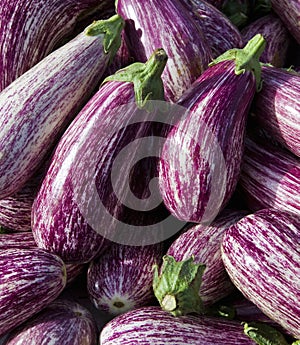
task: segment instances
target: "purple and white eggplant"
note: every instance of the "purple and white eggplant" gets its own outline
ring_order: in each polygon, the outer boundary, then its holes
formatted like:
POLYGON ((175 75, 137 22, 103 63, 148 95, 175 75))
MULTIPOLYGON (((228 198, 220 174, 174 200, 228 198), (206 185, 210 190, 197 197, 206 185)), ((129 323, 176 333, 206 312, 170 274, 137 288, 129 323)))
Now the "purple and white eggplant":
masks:
POLYGON ((28 249, 37 248, 37 245, 34 239, 33 235, 31 231, 27 231, 29 232, 19 233, 20 232, 6 233, 0 234, 0 250, 11 249, 15 248, 16 249, 28 249))
POLYGON ((97 345, 97 327, 94 319, 92 315, 87 309, 76 302, 64 299, 57 299, 46 307, 45 309, 12 332, 4 345, 17 345, 21 344, 26 345, 36 344, 67 345, 97 345))
POLYGON ((162 150, 160 162, 159 179, 160 190, 165 204, 172 214, 179 219, 198 223, 211 222, 230 199, 234 191, 239 177, 242 155, 244 147, 244 139, 247 115, 256 90, 260 85, 260 66, 258 60, 263 50, 265 41, 261 35, 257 35, 242 49, 230 50, 215 60, 214 65, 210 66, 183 96, 178 103, 187 109, 186 115, 172 130, 169 134, 162 150))
POLYGON ((59 257, 40 249, 6 249, 0 250, 0 313, 0 336, 16 327, 40 311, 50 303, 55 300, 65 287, 66 283, 66 269, 64 264, 59 257))
POLYGON ((1 22, 0 39, 0 92, 16 79, 40 61, 55 49, 57 45, 70 36, 75 28, 76 23, 91 12, 103 10, 111 6, 111 1, 107 0, 87 0, 79 1, 69 0, 33 1, 29 2, 26 0, 5 0, 1 2, 0 13, 1 22))
POLYGON ((241 175, 239 180, 238 189, 241 197, 247 205, 250 210, 255 211, 265 208, 273 208, 288 212, 300 216, 300 159, 288 152, 288 151, 264 141, 259 142, 259 139, 254 139, 247 136, 245 144, 245 150, 243 158, 242 169, 241 175))
POLYGON ((262 69, 263 87, 261 91, 255 99, 253 106, 253 112, 262 127, 266 129, 274 138, 289 150, 300 158, 300 81, 299 75, 293 72, 269 66, 263 66, 262 69))
POLYGON ((163 1, 157 0, 140 1, 134 0, 118 0, 116 3, 116 11, 126 20, 125 31, 130 41, 128 46, 136 61, 145 62, 150 56, 155 49, 163 48, 166 52, 168 56, 168 62, 162 76, 164 84, 166 101, 176 101, 182 94, 196 79, 207 67, 212 58, 210 48, 200 28, 190 15, 189 12, 181 2, 177 0, 167 0, 163 1))
POLYGON ((268 14, 252 22, 241 31, 242 36, 245 44, 255 35, 259 33, 265 38, 266 42, 266 47, 264 51, 261 56, 260 61, 265 63, 269 63, 276 67, 283 67, 285 64, 287 56, 289 46, 291 42, 291 38, 289 33, 287 29, 281 20, 276 15, 272 14, 268 14))
POLYGON ((140 345, 187 345, 251 345, 257 344, 243 333, 243 326, 238 322, 233 321, 220 318, 188 316, 175 317, 157 307, 145 307, 125 313, 115 318, 103 327, 100 336, 100 341, 101 345, 133 345, 131 344, 140 345))
POLYGON ((152 288, 153 272, 153 265, 160 265, 163 254, 163 245, 159 244, 141 247, 137 246, 128 246, 117 244, 112 244, 105 252, 102 256, 92 262, 89 267, 87 277, 87 284, 89 296, 91 300, 97 308, 114 315, 120 314, 128 311, 134 309, 148 305, 155 300, 152 288))
POLYGON ((300 253, 299 249, 300 235, 300 225, 299 218, 294 218, 283 212, 270 209, 264 209, 243 218, 227 230, 224 236, 222 246, 222 256, 225 267, 232 281, 245 296, 262 310, 266 315, 279 324, 289 333, 295 337, 300 337, 300 287, 299 283, 300 265, 300 253))
POLYGON ((0 200, 15 193, 16 193, 37 170, 42 163, 49 151, 59 138, 62 132, 88 99, 100 79, 113 55, 119 47, 120 35, 123 25, 123 19, 116 15, 105 21, 99 21, 92 24, 87 29, 72 40, 49 55, 36 65, 9 85, 0 95, 0 200))

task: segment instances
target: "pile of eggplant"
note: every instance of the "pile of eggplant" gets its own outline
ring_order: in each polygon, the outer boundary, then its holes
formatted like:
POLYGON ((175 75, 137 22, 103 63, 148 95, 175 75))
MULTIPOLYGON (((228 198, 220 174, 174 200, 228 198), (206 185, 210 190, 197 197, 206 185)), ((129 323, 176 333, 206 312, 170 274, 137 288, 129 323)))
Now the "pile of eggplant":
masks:
POLYGON ((256 345, 300 345, 300 0, 74 0, 2 0, 0 8, 0 345, 7 345, 256 345))

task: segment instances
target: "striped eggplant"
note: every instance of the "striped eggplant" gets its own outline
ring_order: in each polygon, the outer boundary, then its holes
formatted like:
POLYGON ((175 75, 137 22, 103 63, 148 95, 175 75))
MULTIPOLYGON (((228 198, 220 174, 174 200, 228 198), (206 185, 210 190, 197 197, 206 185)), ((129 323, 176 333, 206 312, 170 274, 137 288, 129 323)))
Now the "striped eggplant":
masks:
POLYGON ((243 333, 243 326, 238 322, 233 321, 220 318, 188 316, 184 316, 177 318, 162 310, 158 307, 144 307, 118 316, 105 325, 100 334, 100 344, 103 345, 164 345, 228 345, 255 345, 256 343, 243 333))
POLYGON ((181 0, 187 7, 191 13, 194 19, 199 25, 211 49, 213 58, 217 57, 226 51, 233 48, 241 48, 243 45, 242 37, 239 31, 225 15, 215 7, 207 2, 203 0, 181 0))
POLYGON ((207 307, 228 295, 235 289, 226 272, 222 261, 220 248, 223 236, 225 231, 229 226, 237 221, 244 216, 246 212, 230 210, 226 209, 218 215, 214 222, 207 226, 199 224, 193 226, 187 231, 183 233, 172 243, 166 254, 174 257, 176 261, 181 261, 193 256, 196 263, 202 263, 206 265, 202 278, 199 294, 205 307, 207 307))
POLYGON ((222 244, 222 258, 226 269, 233 282, 243 294, 247 298, 260 308, 262 312, 280 325, 289 333, 295 337, 300 337, 300 287, 299 283, 300 265, 300 252, 299 248, 300 238, 300 223, 299 219, 281 211, 270 209, 264 209, 246 216, 227 230, 224 236, 222 244))
POLYGON ((272 13, 259 18, 251 23, 241 30, 242 38, 243 36, 244 43, 248 42, 253 36, 259 33, 262 34, 266 41, 266 46, 264 51, 261 56, 260 61, 265 63, 269 63, 276 67, 284 67, 287 57, 288 49, 291 43, 291 38, 289 33, 287 29, 281 20, 277 16, 272 13))
POLYGON ((56 46, 72 34, 77 22, 81 20, 91 12, 96 11, 102 11, 111 6, 112 0, 85 0, 81 1, 71 0, 30 1, 24 0, 2 0, 0 8, 1 27, 0 34, 0 91, 1 91, 19 77, 49 54, 51 51, 55 50, 56 46))
POLYGON ((259 122, 261 127, 265 128, 274 138, 289 150, 299 157, 300 157, 300 84, 299 75, 293 72, 269 66, 263 66, 262 69, 263 87, 261 91, 255 99, 253 106, 253 112, 259 122))
POLYGON ((12 249, 6 249, 0 250, 0 289, 1 293, 0 298, 0 336, 16 327, 40 311, 50 303, 55 300, 64 288, 66 283, 66 269, 64 264, 61 259, 57 256, 40 249, 12 249))
POLYGON ((74 301, 59 298, 50 304, 38 314, 23 324, 11 333, 4 345, 51 345, 97 345, 97 327, 94 319, 91 313, 86 308, 74 301))
POLYGON ((158 0, 141 1, 135 0, 118 0, 116 3, 116 11, 126 20, 125 31, 129 39, 129 48, 136 61, 145 62, 150 56, 155 49, 163 48, 166 52, 168 56, 168 62, 164 71, 162 77, 164 83, 166 100, 173 102, 179 98, 182 94, 191 84, 206 68, 212 57, 210 48, 200 28, 191 16, 189 12, 179 0, 166 0, 162 1, 158 0), (175 23, 180 23, 180 25, 174 24, 175 23))
POLYGON ((92 262, 89 267, 87 275, 87 284, 89 297, 93 303, 97 308, 114 315, 120 314, 136 308, 148 305, 155 300, 152 289, 153 271, 153 265, 159 265, 163 254, 163 248, 162 244, 158 244, 141 247, 137 246, 128 246, 114 243, 108 248, 103 255, 92 262))
POLYGON ((0 93, 0 199, 4 198, 18 192, 26 182, 37 170, 56 141, 70 121, 76 115, 87 100, 103 74, 109 62, 119 45, 123 21, 120 16, 116 15, 107 20, 94 23, 68 43, 56 50, 12 83, 0 93), (112 32, 116 33, 112 38, 112 32))
POLYGON ((291 154, 287 151, 257 138, 247 136, 245 143, 245 150, 243 158, 242 169, 238 185, 238 191, 250 210, 255 211, 265 208, 273 208, 285 211, 293 214, 300 215, 299 207, 300 203, 300 159, 291 154))
POLYGON ((187 109, 186 115, 172 130, 169 134, 162 150, 159 169, 159 186, 165 204, 172 214, 179 219, 197 223, 211 222, 230 199, 235 189, 239 175, 243 149, 246 120, 251 103, 255 93, 255 88, 260 84, 260 66, 258 60, 263 50, 265 41, 261 35, 257 35, 242 49, 230 50, 214 60, 214 64, 209 67, 183 96, 178 103, 187 109))
MULTIPOLYGON (((77 116, 65 132, 56 148, 48 171, 42 183, 33 205, 32 218, 32 229, 36 240, 39 246, 57 254, 67 263, 74 262, 81 263, 91 261, 99 252, 104 245, 104 237, 125 244, 130 244, 130 235, 136 233, 124 231, 125 225, 132 223, 137 232, 138 225, 153 224, 157 212, 164 208, 157 206, 154 211, 144 212, 123 206, 116 193, 127 193, 126 173, 118 167, 117 172, 123 172, 117 175, 115 182, 111 180, 111 171, 115 158, 122 149, 133 140, 146 135, 151 135, 155 130, 149 122, 138 124, 131 121, 135 119, 142 119, 148 112, 138 108, 135 99, 140 103, 144 103, 143 97, 151 97, 158 98, 163 97, 163 88, 160 76, 168 58, 163 50, 157 50, 146 64, 138 63, 129 66, 133 69, 141 69, 138 73, 134 70, 134 75, 148 76, 135 96, 133 83, 112 81, 104 84, 77 116)), ((156 162, 144 160, 145 164, 140 169, 140 176, 147 180, 149 174, 156 166, 156 162)), ((136 185, 140 190, 134 189, 139 201, 147 196, 149 189, 142 186, 148 182, 144 180, 136 185)), ((134 167, 135 151, 141 149, 131 147, 130 154, 125 157, 125 168, 134 167)), ((142 235, 147 241, 147 233, 142 230, 142 235)))
POLYGON ((273 9, 275 13, 279 16, 285 25, 289 30, 298 43, 299 45, 300 43, 300 24, 299 20, 300 6, 300 0, 280 0, 282 1, 271 0, 272 9, 273 9))

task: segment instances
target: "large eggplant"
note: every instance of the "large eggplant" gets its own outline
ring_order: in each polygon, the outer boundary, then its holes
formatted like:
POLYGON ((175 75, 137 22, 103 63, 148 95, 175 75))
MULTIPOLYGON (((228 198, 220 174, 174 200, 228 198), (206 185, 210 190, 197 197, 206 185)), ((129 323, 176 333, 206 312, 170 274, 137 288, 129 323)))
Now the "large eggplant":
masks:
POLYGON ((97 327, 94 319, 92 315, 87 309, 76 302, 69 300, 60 298, 48 305, 45 309, 12 332, 4 345, 16 345, 20 344, 25 345, 63 345, 97 345, 97 327))
POLYGON ((253 106, 253 112, 260 125, 264 128, 279 142, 289 150, 300 158, 300 85, 299 74, 282 69, 269 66, 263 66, 262 69, 263 87, 260 93, 256 97, 253 106))
POLYGON ((129 48, 137 62, 138 61, 145 62, 150 56, 155 49, 163 48, 166 52, 168 56, 168 62, 162 76, 164 82, 166 99, 172 101, 176 101, 191 84, 207 67, 212 58, 210 48, 200 28, 190 15, 189 12, 179 0, 166 0, 162 1, 158 0, 141 1, 133 0, 118 0, 116 3, 116 10, 126 21, 125 30, 129 39, 129 48))
POLYGON ((187 345, 254 345, 257 344, 243 333, 243 326, 238 322, 228 320, 220 318, 188 316, 175 317, 157 307, 146 307, 128 312, 115 318, 103 327, 100 336, 100 341, 101 345, 133 345, 187 345))
POLYGON ((266 47, 264 51, 261 56, 260 61, 265 63, 269 63, 277 67, 281 67, 285 66, 287 58, 288 49, 291 43, 291 38, 289 33, 287 29, 281 20, 276 15, 272 14, 268 14, 268 15, 261 17, 256 20, 252 22, 241 31, 242 36, 245 43, 249 41, 254 35, 258 34, 262 34, 266 41, 266 47))
POLYGON ((2 90, 49 54, 59 44, 69 36, 76 27, 76 23, 93 11, 102 11, 111 6, 112 0, 85 0, 81 1, 71 0, 30 1, 24 0, 2 0, 0 8, 1 27, 0 32, 0 92, 2 90))
POLYGON ((270 209, 264 209, 243 218, 227 230, 224 236, 222 246, 222 258, 226 269, 233 282, 242 293, 268 316, 279 324, 288 332, 295 337, 300 337, 300 287, 299 283, 300 263, 300 252, 299 248, 300 238, 300 225, 299 218, 293 217, 286 213, 270 209))
MULTIPOLYGON (((214 6, 203 0, 181 0, 187 7, 191 13, 194 19, 199 25, 207 42, 211 49, 213 58, 217 57, 226 51, 233 48, 240 48, 243 46, 243 42, 242 37, 239 31, 225 15, 214 6)), ((253 38, 254 35, 248 38, 253 38)))
POLYGON ((123 21, 117 14, 106 21, 100 21, 93 24, 72 40, 49 55, 17 79, 1 92, 0 99, 0 199, 15 194, 36 171, 42 163, 49 151, 56 142, 64 129, 75 116, 87 100, 100 79, 113 55, 116 51, 120 42, 120 32, 123 26, 123 21))
POLYGON ((89 267, 87 275, 87 284, 89 296, 91 300, 97 308, 114 315, 120 314, 133 309, 151 304, 154 300, 154 296, 152 288, 153 272, 153 265, 159 265, 163 255, 163 245, 159 244, 144 246, 129 246, 118 244, 112 244, 101 257, 92 261, 89 267))
MULTIPOLYGON (((156 168, 157 160, 142 159, 141 165, 136 165, 136 159, 141 148, 139 139, 137 147, 129 145, 135 139, 150 136, 146 149, 153 144, 152 136, 161 130, 160 124, 151 124, 151 112, 138 108, 137 104, 146 106, 144 101, 152 97, 156 99, 163 98, 163 88, 160 76, 166 63, 167 58, 165 52, 160 49, 154 53, 146 64, 138 63, 131 65, 132 74, 138 83, 113 81, 105 83, 82 110, 65 132, 57 146, 47 173, 34 202, 32 216, 32 227, 35 238, 39 246, 58 254, 67 262, 89 262, 96 256, 103 245, 103 237, 120 243, 133 245, 156 243, 156 238, 149 238, 143 226, 154 224, 158 213, 166 211, 161 204, 149 211, 144 212, 122 204, 128 194, 126 169, 136 167, 136 174, 128 178, 139 204, 149 197, 148 179, 156 168), (111 179, 114 161, 122 149, 128 145, 131 151, 121 161, 122 167, 117 166, 115 179, 111 179), (134 184, 135 178, 140 175, 140 181, 134 184), (135 76, 147 77, 142 81, 135 76), (136 232, 139 239, 130 237, 135 237, 136 232), (128 223, 131 230, 127 231, 128 223), (142 228, 139 232, 139 224, 142 228), (146 241, 138 243, 142 239, 146 241)), ((124 78, 123 70, 119 76, 124 78)), ((157 236, 162 234, 157 230, 157 236)))
POLYGON ((273 208, 289 212, 293 214, 300 215, 300 178, 300 159, 278 146, 273 145, 265 141, 264 139, 247 136, 245 144, 245 149, 242 166, 242 170, 238 186, 238 191, 241 197, 247 205, 250 210, 255 211, 265 208, 273 208))
POLYGON ((172 130, 169 134, 162 150, 159 169, 159 180, 160 190, 165 204, 172 214, 180 220, 202 223, 212 221, 229 200, 234 192, 240 172, 240 168, 244 144, 244 138, 247 115, 257 87, 260 82, 260 66, 258 60, 263 50, 265 41, 261 35, 257 35, 242 49, 230 50, 215 60, 214 65, 210 66, 183 96, 178 103, 187 109, 186 115, 172 130))
POLYGON ((61 259, 57 256, 40 249, 6 249, 0 250, 0 289, 1 293, 0 298, 0 336, 16 327, 44 308, 50 303, 55 300, 64 288, 66 283, 66 269, 64 264, 61 259))

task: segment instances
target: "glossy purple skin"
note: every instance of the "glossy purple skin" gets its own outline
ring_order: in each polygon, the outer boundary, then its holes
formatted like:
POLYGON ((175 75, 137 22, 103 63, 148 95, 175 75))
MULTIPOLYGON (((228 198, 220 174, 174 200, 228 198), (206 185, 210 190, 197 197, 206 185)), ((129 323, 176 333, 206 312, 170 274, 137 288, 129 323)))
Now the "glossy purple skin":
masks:
POLYGON ((49 55, 3 90, 0 96, 0 200, 19 191, 45 160, 49 152, 69 123, 76 115, 88 99, 99 81, 109 62, 110 54, 105 54, 103 50, 103 34, 92 37, 82 33, 69 42, 49 55))
POLYGON ((38 249, 14 249, 5 249, 0 251, 0 288, 1 292, 0 299, 0 335, 2 335, 19 325, 41 310, 57 298, 64 288, 66 284, 66 272, 65 265, 59 257, 45 251, 38 249))
POLYGON ((274 146, 264 141, 260 142, 256 139, 248 137, 246 138, 245 152, 243 157, 242 170, 238 187, 241 196, 250 210, 255 211, 265 208, 273 208, 288 212, 300 216, 300 160, 289 152, 279 147, 274 146))
POLYGON ((144 1, 132 0, 118 0, 116 6, 117 13, 127 20, 125 30, 130 41, 129 48, 132 53, 134 58, 138 61, 145 62, 150 56, 155 49, 162 48, 167 52, 168 60, 162 76, 165 88, 165 96, 168 101, 176 101, 182 94, 196 79, 207 67, 209 62, 212 60, 211 51, 201 29, 193 19, 183 4, 178 0, 167 0, 163 1, 157 0, 144 1))
POLYGON ((249 25, 242 29, 241 34, 242 34, 244 45, 253 37, 257 34, 262 34, 266 41, 266 47, 263 52, 260 58, 260 62, 269 63, 276 67, 283 67, 285 63, 289 46, 291 42, 290 34, 281 20, 277 16, 273 14, 269 14, 258 19, 250 23, 249 25))
POLYGON ((185 260, 193 256, 196 263, 204 263, 206 267, 202 277, 202 280, 199 292, 204 306, 208 306, 216 302, 229 294, 235 289, 229 278, 225 270, 221 256, 221 251, 220 247, 224 233, 229 226, 236 222, 246 214, 246 212, 229 210, 225 210, 208 226, 202 225, 200 224, 192 226, 189 230, 183 233, 172 243, 167 252, 167 254, 173 256, 178 261, 185 260))
POLYGON ((155 300, 152 288, 153 274, 153 265, 160 265, 163 254, 163 245, 159 244, 141 247, 137 246, 129 246, 117 244, 112 244, 105 252, 102 256, 95 260, 90 264, 87 276, 87 284, 89 296, 94 305, 99 309, 114 315, 120 314, 136 308, 146 306, 155 300))
POLYGON ((225 234, 222 245, 222 256, 225 267, 234 284, 246 297, 262 310, 266 315, 279 324, 288 332, 296 338, 300 337, 300 289, 299 280, 300 266, 299 233, 300 225, 299 218, 293 218, 287 214, 271 209, 265 209, 245 217, 230 227, 225 234))
POLYGON ((207 41, 211 49, 213 58, 217 57, 226 51, 233 48, 243 48, 243 42, 242 37, 239 31, 225 15, 219 10, 214 6, 208 2, 203 0, 181 0, 186 5, 194 19, 197 22, 201 29, 205 38, 207 41))
POLYGON ((84 1, 70 0, 29 1, 23 0, 2 0, 0 10, 1 23, 0 38, 0 91, 1 91, 19 77, 49 54, 60 43, 69 36, 75 28, 77 22, 90 12, 107 8, 113 1, 105 0, 82 0, 84 1))
POLYGON ((29 232, 21 233, 15 232, 17 233, 8 233, 0 234, 0 250, 15 248, 16 249, 26 249, 37 248, 37 246, 32 233, 30 230, 29 232))
POLYGON ((243 334, 243 326, 238 322, 226 320, 227 319, 196 316, 191 316, 174 317, 169 313, 164 311, 159 307, 145 307, 126 313, 115 318, 103 327, 100 336, 100 341, 101 345, 133 345, 131 344, 140 345, 187 345, 185 344, 194 345, 253 345, 256 343, 247 336, 243 334))
POLYGON ((97 327, 92 315, 86 308, 75 302, 63 299, 57 299, 49 305, 41 312, 14 331, 9 337, 5 345, 29 345, 33 344, 46 345, 52 344, 53 345, 83 345, 97 345, 97 327))
POLYGON ((272 135, 274 139, 281 143, 286 148, 300 158, 300 79, 298 74, 292 73, 285 70, 268 66, 263 66, 262 69, 263 87, 260 93, 258 93, 253 105, 253 111, 261 126, 267 130, 272 135))
POLYGON ((253 74, 248 72, 236 76, 234 70, 235 66, 233 61, 225 61, 211 67, 199 78, 180 100, 179 104, 189 109, 187 115, 169 134, 162 150, 159 171, 159 183, 161 194, 165 204, 172 214, 179 219, 196 223, 212 221, 220 209, 224 207, 234 192, 239 176, 244 143, 244 137, 246 121, 250 105, 255 93, 255 80, 253 74))
POLYGON ((273 9, 275 13, 279 16, 285 25, 289 30, 295 39, 297 40, 298 44, 300 44, 300 25, 299 21, 300 5, 300 1, 298 0, 280 0, 282 1, 271 0, 272 9, 273 9))

